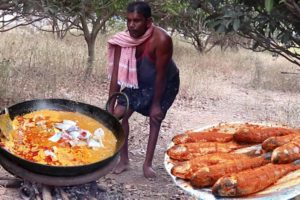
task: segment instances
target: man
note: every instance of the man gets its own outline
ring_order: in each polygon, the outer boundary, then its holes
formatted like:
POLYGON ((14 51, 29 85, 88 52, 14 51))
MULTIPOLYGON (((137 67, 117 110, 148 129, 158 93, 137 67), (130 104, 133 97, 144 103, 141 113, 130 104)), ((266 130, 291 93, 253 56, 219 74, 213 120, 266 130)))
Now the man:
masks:
MULTIPOLYGON (((162 28, 152 25, 151 8, 146 2, 131 2, 127 8, 127 30, 114 35, 108 42, 109 46, 109 69, 111 81, 109 91, 109 96, 121 90, 128 96, 129 102, 129 110, 123 115, 122 126, 126 135, 126 142, 120 153, 120 160, 114 171, 116 173, 120 173, 128 168, 129 164, 128 149, 128 143, 129 125, 128 120, 134 111, 150 118, 150 130, 145 161, 143 167, 144 177, 151 178, 155 177, 155 173, 152 167, 152 162, 161 124, 166 115, 167 111, 174 101, 179 89, 179 72, 172 59, 173 46, 171 37, 162 28)), ((125 112, 126 102, 124 97, 118 97, 116 108, 113 102, 110 106, 110 110, 115 116, 119 117, 125 112)))

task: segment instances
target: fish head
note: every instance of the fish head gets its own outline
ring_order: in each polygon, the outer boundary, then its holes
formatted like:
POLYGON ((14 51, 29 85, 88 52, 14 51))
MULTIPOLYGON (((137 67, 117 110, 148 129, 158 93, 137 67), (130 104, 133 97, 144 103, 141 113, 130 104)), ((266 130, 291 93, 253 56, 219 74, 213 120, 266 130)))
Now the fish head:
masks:
POLYGON ((174 175, 181 178, 185 178, 186 175, 189 171, 191 167, 190 163, 187 161, 180 163, 176 165, 173 168, 172 166, 171 173, 174 175))
POLYGON ((219 179, 218 180, 214 185, 212 188, 212 193, 217 196, 228 197, 232 196, 236 196, 238 195, 237 186, 237 181, 235 177, 234 176, 228 177, 227 178, 226 176, 219 179))

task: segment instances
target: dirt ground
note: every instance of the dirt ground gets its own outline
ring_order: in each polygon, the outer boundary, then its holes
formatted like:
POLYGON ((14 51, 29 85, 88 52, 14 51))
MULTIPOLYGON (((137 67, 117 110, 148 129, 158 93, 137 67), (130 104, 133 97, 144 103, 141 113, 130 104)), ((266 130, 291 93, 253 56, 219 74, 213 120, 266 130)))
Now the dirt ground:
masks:
MULTIPOLYGON (((141 199, 145 200, 162 199, 169 199, 173 200, 177 199, 188 200, 196 199, 186 193, 174 184, 171 178, 166 171, 164 165, 164 160, 165 152, 173 136, 186 130, 199 128, 204 126, 216 124, 220 122, 234 122, 238 121, 257 122, 263 120, 267 120, 273 115, 267 112, 278 110, 282 105, 300 101, 300 94, 286 94, 279 92, 274 92, 241 87, 233 82, 224 86, 224 90, 229 90, 220 94, 230 94, 219 97, 201 96, 201 94, 195 99, 181 97, 177 99, 169 111, 162 125, 154 159, 154 168, 157 173, 157 179, 149 180, 143 177, 142 168, 148 136, 148 119, 138 114, 134 114, 131 120, 131 129, 129 145, 130 151, 130 159, 131 165, 129 170, 123 173, 118 175, 110 173, 97 181, 100 186, 104 188, 107 192, 104 199, 141 199)), ((98 83, 92 82, 85 85, 86 96, 90 103, 97 105, 104 105, 107 95, 107 83, 98 83)), ((19 195, 18 189, 10 189, 2 187, 0 190, 0 199, 21 199, 19 195)), ((55 94, 59 97, 72 99, 74 92, 61 89, 55 94)), ((9 176, 5 170, 0 169, 0 177, 9 176)))

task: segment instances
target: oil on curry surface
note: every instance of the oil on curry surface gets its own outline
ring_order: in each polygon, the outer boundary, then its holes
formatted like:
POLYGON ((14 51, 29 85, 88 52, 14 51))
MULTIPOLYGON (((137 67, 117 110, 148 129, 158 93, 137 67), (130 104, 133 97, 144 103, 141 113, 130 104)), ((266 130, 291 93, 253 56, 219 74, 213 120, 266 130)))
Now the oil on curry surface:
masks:
POLYGON ((117 140, 113 133, 102 124, 94 119, 80 113, 72 112, 49 110, 48 109, 36 111, 20 116, 15 117, 13 121, 14 130, 10 134, 9 140, 1 137, 0 144, 1 146, 13 154, 24 159, 41 164, 56 166, 73 166, 91 164, 105 159, 113 155, 116 150, 117 140))

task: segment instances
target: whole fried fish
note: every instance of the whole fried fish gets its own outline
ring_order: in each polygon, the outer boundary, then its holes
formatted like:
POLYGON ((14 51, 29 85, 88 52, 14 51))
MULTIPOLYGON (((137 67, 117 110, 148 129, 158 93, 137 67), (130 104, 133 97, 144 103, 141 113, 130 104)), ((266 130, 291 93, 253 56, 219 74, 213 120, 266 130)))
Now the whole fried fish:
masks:
POLYGON ((290 172, 300 168, 299 163, 279 164, 275 164, 269 163, 269 164, 256 168, 243 171, 229 175, 226 175, 221 178, 213 185, 212 189, 212 193, 217 196, 227 197, 231 197, 242 196, 252 194, 260 191, 268 187, 276 182, 276 181, 290 172))
POLYGON ((281 163, 279 164, 285 163, 289 163, 294 161, 298 159, 300 159, 300 137, 297 137, 285 144, 274 149, 272 155, 271 159, 273 163, 281 163))
POLYGON ((281 127, 245 127, 240 129, 235 133, 233 135, 233 139, 238 142, 247 143, 261 143, 268 138, 274 136, 280 136, 292 134, 295 134, 296 132, 295 130, 281 127))
POLYGON ((190 143, 199 142, 228 142, 232 140, 233 139, 233 135, 231 134, 221 133, 213 131, 209 132, 197 132, 187 131, 186 133, 175 135, 172 140, 174 143, 175 144, 190 143))
POLYGON ((175 145, 171 147, 171 148, 167 150, 167 153, 171 159, 173 159, 181 161, 189 160, 192 158, 212 153, 223 152, 230 152, 237 149, 244 147, 246 146, 244 145, 238 144, 234 142, 223 143, 213 142, 201 142, 199 143, 188 143, 175 145))
POLYGON ((271 151, 272 151, 276 148, 290 142, 291 141, 297 137, 300 137, 300 133, 293 133, 295 134, 291 134, 282 136, 276 136, 268 138, 264 141, 263 141, 262 145, 262 149, 263 149, 268 152, 271 151))
POLYGON ((220 178, 223 176, 239 172, 243 170, 259 167, 264 165, 270 162, 270 153, 265 154, 265 155, 253 158, 246 158, 218 164, 201 168, 192 175, 191 180, 191 184, 196 187, 200 188, 204 187, 211 186, 220 178))
POLYGON ((193 158, 193 159, 175 164, 171 169, 171 173, 175 176, 179 178, 186 179, 190 179, 194 173, 202 167, 213 165, 230 161, 233 161, 245 158, 249 158, 249 156, 245 154, 231 153, 211 153, 213 154, 209 154, 193 158))

